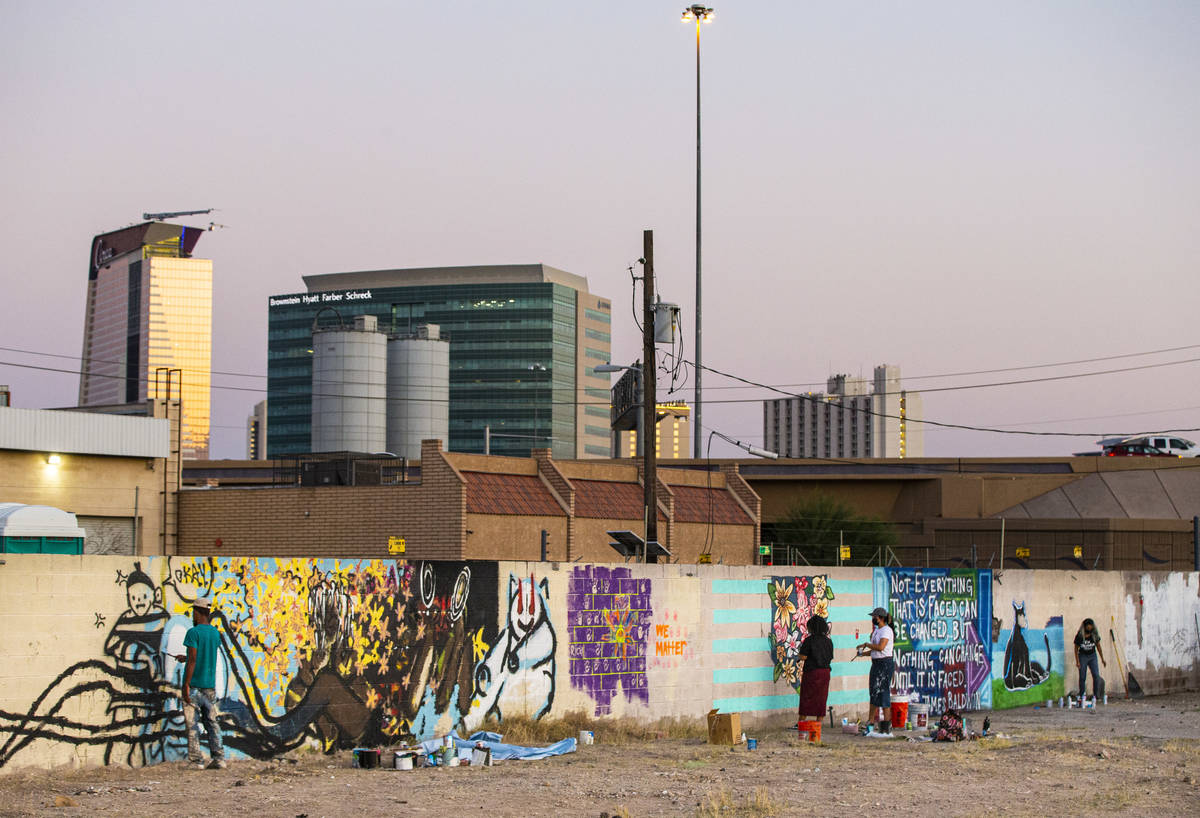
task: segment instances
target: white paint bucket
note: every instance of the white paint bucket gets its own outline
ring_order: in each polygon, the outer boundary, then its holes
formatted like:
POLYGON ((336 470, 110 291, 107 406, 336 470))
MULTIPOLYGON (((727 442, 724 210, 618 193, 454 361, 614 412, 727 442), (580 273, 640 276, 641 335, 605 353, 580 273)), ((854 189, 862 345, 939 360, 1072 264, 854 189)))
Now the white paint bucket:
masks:
POLYGON ((912 702, 908 707, 910 717, 915 728, 920 730, 927 729, 930 706, 928 703, 912 702))
POLYGON ((394 756, 394 769, 399 770, 412 770, 414 767, 414 759, 413 754, 396 752, 394 756))
POLYGON ((590 745, 594 744, 594 731, 588 730, 580 730, 578 736, 578 743, 582 745, 590 745))
POLYGON ((471 766, 493 766, 492 753, 490 748, 477 746, 472 750, 471 761, 471 766))

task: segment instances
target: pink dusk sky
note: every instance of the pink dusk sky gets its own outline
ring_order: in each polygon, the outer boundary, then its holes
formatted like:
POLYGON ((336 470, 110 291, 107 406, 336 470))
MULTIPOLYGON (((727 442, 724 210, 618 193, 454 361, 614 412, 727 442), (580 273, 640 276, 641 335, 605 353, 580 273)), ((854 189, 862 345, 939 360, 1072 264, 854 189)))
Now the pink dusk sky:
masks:
MULTIPOLYGON (((1039 437, 926 428, 929 456, 1057 455, 1094 448, 1095 435, 1200 427, 1200 8, 1197 2, 1051 2, 727 3, 703 29, 705 365, 791 390, 821 389, 831 372, 869 375, 877 363, 899 364, 909 391, 1128 369, 1087 377, 925 393, 925 417, 950 423, 1081 434, 1039 437), (1104 357, 1091 363, 1015 369, 1104 357)), ((30 368, 78 369, 91 236, 137 222, 144 211, 219 208, 186 223, 228 225, 202 237, 196 253, 214 260, 213 369, 213 375, 213 457, 243 457, 246 415, 263 396, 222 386, 265 388, 267 296, 302 290, 304 274, 398 267, 542 262, 587 277, 592 291, 613 300, 613 359, 624 364, 640 356, 627 269, 641 255, 642 229, 654 229, 660 293, 682 306, 689 358, 694 294, 695 42, 678 2, 359 2, 15 2, 5 3, 0 38, 0 243, 3 247, 0 374, 20 407, 65 406, 77 400, 78 376, 30 368)), ((761 445, 763 399, 771 394, 708 373, 704 426, 761 445)))

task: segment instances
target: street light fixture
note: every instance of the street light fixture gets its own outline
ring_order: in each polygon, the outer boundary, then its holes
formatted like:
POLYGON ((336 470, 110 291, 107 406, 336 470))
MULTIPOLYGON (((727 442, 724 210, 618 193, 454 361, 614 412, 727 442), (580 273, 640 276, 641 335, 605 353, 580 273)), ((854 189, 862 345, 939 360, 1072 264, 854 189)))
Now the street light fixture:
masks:
POLYGON ((701 137, 700 22, 711 23, 714 9, 700 4, 695 4, 684 9, 682 19, 685 23, 694 21, 696 26, 696 209, 695 231, 696 237, 695 258, 696 276, 694 324, 695 328, 694 415, 694 452, 700 452, 702 440, 702 344, 701 229, 701 137))

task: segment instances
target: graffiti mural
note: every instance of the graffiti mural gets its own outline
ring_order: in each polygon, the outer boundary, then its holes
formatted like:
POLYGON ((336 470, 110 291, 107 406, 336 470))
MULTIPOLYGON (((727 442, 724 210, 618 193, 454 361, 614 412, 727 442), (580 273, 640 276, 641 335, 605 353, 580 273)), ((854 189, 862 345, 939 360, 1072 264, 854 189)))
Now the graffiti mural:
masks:
POLYGON ((125 610, 98 611, 95 621, 116 614, 93 659, 87 657, 65 669, 21 712, 0 711, 0 767, 38 740, 102 747, 104 761, 146 764, 185 758, 186 734, 178 692, 184 667, 177 661, 190 620, 192 599, 213 597, 213 623, 223 636, 216 683, 226 747, 247 756, 266 757, 310 742, 328 751, 362 744, 379 745, 405 738, 421 739, 516 708, 538 717, 549 710, 554 692, 554 635, 546 610, 547 582, 510 577, 508 618, 501 624, 496 563, 407 563, 402 561, 223 558, 149 558, 117 573, 116 582, 123 590, 125 610))
POLYGON ((554 694, 556 637, 548 613, 549 582, 545 579, 537 583, 533 576, 520 579, 510 573, 507 598, 508 610, 504 631, 475 670, 475 691, 478 699, 474 704, 474 710, 463 720, 467 729, 472 730, 485 718, 502 719, 504 713, 515 708, 539 719, 551 710, 554 694))
POLYGON ((649 641, 653 616, 650 579, 633 579, 630 569, 587 566, 573 569, 567 600, 569 640, 569 672, 572 686, 586 691, 595 701, 595 716, 612 713, 612 701, 621 689, 628 701, 637 700, 648 704, 649 696, 646 674, 649 641))
POLYGON ((694 651, 689 646, 689 630, 687 624, 681 624, 679 620, 679 611, 663 611, 662 619, 656 618, 653 626, 654 648, 651 660, 651 666, 657 668, 676 668, 693 657, 694 651))
POLYGON ((875 568, 874 572, 875 604, 889 609, 896 623, 894 688, 918 692, 921 702, 929 703, 934 714, 949 708, 959 710, 983 709, 992 707, 992 687, 990 681, 992 670, 992 577, 990 571, 899 568, 875 568))
POLYGON ((999 709, 1014 707, 1058 698, 1064 695, 1064 644, 1063 619, 1060 615, 1049 618, 1044 627, 1031 629, 1028 624, 1025 601, 1013 601, 1011 607, 1011 627, 1000 629, 992 645, 993 678, 991 683, 993 707, 999 709))
POLYGON ((783 679, 798 690, 802 663, 799 659, 799 646, 808 635, 807 622, 814 615, 829 617, 829 603, 836 597, 825 574, 812 576, 772 577, 768 580, 767 590, 772 609, 772 626, 768 642, 774 668, 774 680, 783 679))

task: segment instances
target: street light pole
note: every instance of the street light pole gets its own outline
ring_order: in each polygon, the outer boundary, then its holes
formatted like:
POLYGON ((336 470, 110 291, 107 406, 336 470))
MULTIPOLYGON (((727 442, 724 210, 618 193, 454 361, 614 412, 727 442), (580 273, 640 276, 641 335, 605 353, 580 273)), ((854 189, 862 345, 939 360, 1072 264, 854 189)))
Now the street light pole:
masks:
POLYGON ((695 300, 695 332, 694 403, 693 426, 694 437, 693 452, 700 452, 702 442, 702 275, 701 251, 702 247, 701 194, 701 89, 700 28, 701 22, 710 23, 713 18, 713 9, 699 3, 685 8, 682 18, 684 22, 695 20, 696 34, 696 188, 695 255, 696 277, 695 300))
MULTIPOLYGON (((532 448, 539 448, 539 443, 541 439, 539 432, 539 423, 540 415, 538 401, 540 394, 540 384, 537 379, 536 374, 530 378, 533 378, 535 385, 533 398, 534 408, 534 422, 532 438, 532 448)), ((528 366, 529 372, 547 372, 546 366, 540 363, 533 363, 528 366)), ((553 410, 551 406, 551 420, 553 410)))

